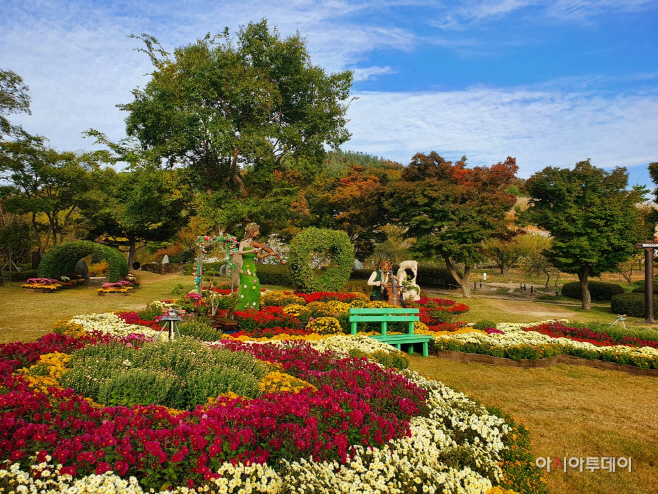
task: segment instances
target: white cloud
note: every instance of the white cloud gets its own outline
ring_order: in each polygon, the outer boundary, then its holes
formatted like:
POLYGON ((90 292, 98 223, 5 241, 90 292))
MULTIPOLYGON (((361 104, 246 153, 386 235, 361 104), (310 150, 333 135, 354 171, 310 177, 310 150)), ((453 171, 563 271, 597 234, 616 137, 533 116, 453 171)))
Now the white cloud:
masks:
POLYGON ((387 66, 383 67, 373 66, 374 67, 360 68, 352 69, 353 71, 355 81, 362 81, 376 78, 381 75, 391 74, 396 73, 391 67, 387 66))
POLYGON ((529 8, 535 8, 534 18, 548 17, 563 20, 589 20, 599 15, 617 12, 634 12, 650 10, 655 10, 658 6, 654 0, 459 0, 450 4, 438 4, 436 8, 436 17, 430 24, 445 29, 466 29, 469 24, 476 22, 496 20, 518 11, 529 8))
POLYGON ((476 87, 462 91, 407 93, 361 93, 351 106, 349 127, 354 138, 343 147, 394 159, 406 164, 415 153, 434 151, 449 159, 455 159, 465 154, 472 165, 487 165, 503 160, 508 156, 516 157, 521 176, 525 177, 547 166, 569 166, 589 157, 595 166, 604 167, 644 165, 657 159, 658 139, 658 94, 619 96, 610 99, 593 93, 547 91, 530 88, 498 89, 476 87))

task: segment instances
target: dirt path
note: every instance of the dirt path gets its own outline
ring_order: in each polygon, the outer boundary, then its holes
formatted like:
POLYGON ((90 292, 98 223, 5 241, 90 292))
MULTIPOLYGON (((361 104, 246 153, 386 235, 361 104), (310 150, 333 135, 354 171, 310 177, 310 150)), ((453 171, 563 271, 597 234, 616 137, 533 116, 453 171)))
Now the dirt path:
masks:
POLYGON ((550 300, 542 301, 533 296, 506 295, 498 293, 487 293, 483 290, 474 292, 471 298, 463 298, 461 291, 455 290, 444 290, 428 289, 423 291, 423 296, 451 299, 469 306, 470 310, 457 318, 461 321, 474 323, 483 320, 490 320, 496 322, 525 323, 554 319, 566 319, 573 321, 588 322, 588 321, 612 323, 616 317, 610 312, 610 304, 593 304, 593 311, 583 312, 578 301, 550 300))
POLYGON ((491 298, 487 300, 490 306, 500 313, 518 314, 522 314, 534 317, 550 319, 555 318, 559 319, 564 318, 569 319, 575 317, 576 313, 566 308, 550 304, 544 304, 532 301, 517 301, 506 299, 491 298))

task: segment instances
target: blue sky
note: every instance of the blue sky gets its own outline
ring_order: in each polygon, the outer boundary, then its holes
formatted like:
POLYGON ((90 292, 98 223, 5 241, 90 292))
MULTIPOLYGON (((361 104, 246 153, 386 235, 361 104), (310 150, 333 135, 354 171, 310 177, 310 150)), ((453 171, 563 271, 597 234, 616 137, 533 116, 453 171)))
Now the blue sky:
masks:
POLYGON ((124 136, 123 114, 114 105, 131 101, 130 89, 147 84, 150 65, 146 56, 135 51, 139 44, 128 35, 146 33, 156 36, 167 50, 187 44, 209 32, 216 33, 265 18, 285 36, 298 30, 306 39, 313 62, 330 71, 354 69, 353 95, 359 98, 350 105, 348 127, 354 137, 343 147, 408 163, 413 153, 434 151, 451 160, 466 154, 471 165, 488 165, 505 159, 508 155, 516 157, 523 178, 547 166, 569 166, 589 157, 599 167, 627 166, 631 183, 649 183, 647 163, 658 160, 658 3, 654 0, 552 0, 375 1, 247 0, 73 1, 55 0, 0 0, 0 67, 18 72, 32 89, 32 116, 11 116, 13 121, 49 138, 53 147, 69 150, 93 149, 91 141, 82 139, 81 133, 92 126, 116 140, 124 136))

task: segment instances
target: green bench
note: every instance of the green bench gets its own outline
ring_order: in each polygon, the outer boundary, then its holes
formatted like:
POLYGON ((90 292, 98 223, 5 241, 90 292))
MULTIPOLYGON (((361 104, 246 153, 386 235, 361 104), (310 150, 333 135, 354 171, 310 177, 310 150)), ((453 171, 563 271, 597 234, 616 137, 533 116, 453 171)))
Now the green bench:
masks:
POLYGON ((351 324, 351 335, 357 335, 357 324, 360 322, 377 322, 381 323, 381 335, 375 335, 370 337, 389 344, 391 344, 401 351, 401 344, 409 344, 408 353, 413 354, 415 343, 422 343, 423 347, 423 356, 428 357, 428 343, 432 338, 432 336, 414 334, 414 323, 419 321, 419 308, 351 308, 349 311, 349 320, 351 324), (399 335, 389 335, 387 332, 387 326, 388 322, 400 322, 398 321, 408 322, 408 333, 399 335))

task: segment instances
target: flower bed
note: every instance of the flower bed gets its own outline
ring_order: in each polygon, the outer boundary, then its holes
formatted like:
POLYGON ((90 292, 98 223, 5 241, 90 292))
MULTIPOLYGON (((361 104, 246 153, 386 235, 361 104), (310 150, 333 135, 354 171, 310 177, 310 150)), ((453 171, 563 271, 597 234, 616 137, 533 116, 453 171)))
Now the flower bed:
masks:
POLYGON ((63 284, 59 280, 55 279, 47 278, 29 278, 21 287, 27 291, 32 291, 36 293, 40 292, 45 293, 53 292, 58 290, 62 288, 63 284))
POLYGON ((97 291, 99 296, 105 295, 118 294, 127 295, 130 291, 139 286, 137 279, 130 273, 123 279, 117 282, 108 283, 104 283, 97 291))
MULTIPOLYGON (((120 380, 106 389, 123 389, 149 369, 138 366, 140 352, 162 349, 146 341, 155 333, 138 315, 103 314, 79 316, 57 326, 63 331, 81 333, 79 337, 51 333, 35 343, 0 345, 0 409, 0 441, 3 457, 13 463, 0 473, 0 487, 15 489, 20 485, 37 492, 75 488, 89 492, 200 492, 205 488, 222 492, 271 492, 334 491, 341 486, 363 492, 424 492, 489 492, 495 484, 521 492, 541 492, 545 490, 526 443, 527 432, 437 382, 427 380, 412 372, 387 369, 364 358, 350 358, 355 351, 362 355, 399 353, 392 347, 367 337, 329 336, 306 342, 272 340, 265 344, 227 340, 185 353, 184 348, 172 350, 180 362, 184 354, 196 362, 200 353, 250 356, 263 370, 253 376, 260 380, 248 397, 230 392, 208 393, 209 397, 183 411, 152 404, 121 405, 114 402, 120 399, 143 399, 143 393, 100 392, 95 399, 110 400, 106 406, 60 386, 62 382, 80 382, 67 376, 98 349, 116 355, 119 369, 107 375, 120 380)), ((191 380, 179 367, 166 371, 171 379, 191 380)), ((78 372, 77 380, 103 366, 92 362, 78 372)), ((193 372, 207 372, 201 361, 193 372)), ((257 328, 261 331, 276 333, 277 328, 257 328)), ((181 396, 180 386, 170 386, 181 396)))
POLYGON ((642 340, 628 335, 618 338, 611 336, 604 332, 596 332, 584 327, 571 327, 566 325, 564 321, 552 321, 540 323, 526 328, 523 328, 527 331, 534 331, 555 338, 565 337, 575 341, 590 343, 596 346, 611 346, 620 345, 634 347, 650 347, 658 350, 658 341, 650 340, 642 340))
POLYGON ((518 324, 502 323, 497 325, 497 332, 488 334, 478 331, 448 335, 440 335, 435 340, 435 349, 476 353, 519 360, 523 359, 534 360, 563 354, 650 369, 658 369, 658 350, 650 341, 632 340, 633 345, 623 344, 618 341, 612 342, 607 339, 608 335, 584 331, 583 328, 569 328, 560 322, 545 321, 534 324, 518 324), (648 343, 652 346, 638 346, 643 343, 648 343))

